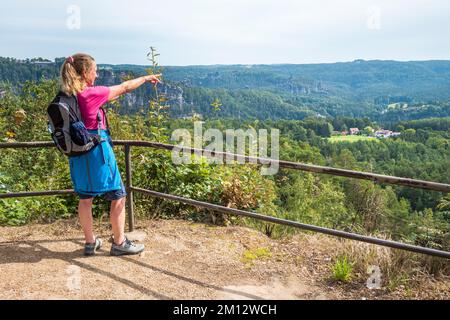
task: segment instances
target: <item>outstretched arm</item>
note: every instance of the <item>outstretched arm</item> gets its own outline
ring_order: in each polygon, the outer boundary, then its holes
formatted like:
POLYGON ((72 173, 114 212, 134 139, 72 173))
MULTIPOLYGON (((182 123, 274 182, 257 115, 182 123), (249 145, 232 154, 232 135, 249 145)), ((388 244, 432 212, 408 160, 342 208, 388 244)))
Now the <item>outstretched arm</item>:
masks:
POLYGON ((119 85, 109 87, 110 90, 108 98, 108 102, 116 99, 120 96, 126 93, 130 92, 134 90, 146 82, 151 82, 152 84, 161 83, 160 79, 158 78, 162 75, 160 74, 156 74, 158 75, 153 75, 143 76, 135 79, 129 80, 124 82, 119 85))

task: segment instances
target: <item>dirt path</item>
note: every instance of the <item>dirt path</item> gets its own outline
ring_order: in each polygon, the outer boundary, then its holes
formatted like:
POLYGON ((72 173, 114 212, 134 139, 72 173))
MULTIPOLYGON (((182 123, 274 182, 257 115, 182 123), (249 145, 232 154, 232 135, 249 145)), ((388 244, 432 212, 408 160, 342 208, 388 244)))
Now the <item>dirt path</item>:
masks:
POLYGON ((109 230, 100 226, 95 227, 104 240, 103 249, 94 257, 83 257, 82 252, 83 241, 76 220, 66 220, 47 225, 32 225, 16 228, 6 227, 0 228, 0 299, 330 299, 355 298, 354 293, 345 293, 341 288, 328 285, 322 278, 327 272, 323 264, 330 258, 317 253, 301 244, 301 238, 283 241, 270 239, 255 230, 239 227, 217 227, 183 221, 139 221, 138 229, 147 234, 145 239, 146 251, 138 257, 109 257, 109 230))

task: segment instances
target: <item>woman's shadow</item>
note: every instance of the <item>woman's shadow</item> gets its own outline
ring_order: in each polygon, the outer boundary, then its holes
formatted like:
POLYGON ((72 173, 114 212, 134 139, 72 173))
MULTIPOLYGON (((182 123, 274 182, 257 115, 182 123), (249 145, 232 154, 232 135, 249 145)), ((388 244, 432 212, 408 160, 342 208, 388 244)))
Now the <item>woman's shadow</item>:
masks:
MULTIPOLYGON (((65 261, 72 265, 75 265, 86 270, 102 275, 139 291, 147 296, 151 296, 157 299, 170 300, 174 298, 165 295, 133 282, 127 279, 119 277, 117 274, 97 268, 91 264, 83 261, 83 259, 89 259, 93 258, 84 256, 82 246, 85 240, 78 238, 73 239, 53 240, 29 240, 14 242, 0 242, 0 265, 6 264, 23 263, 38 263, 46 259, 57 259, 65 261), (49 250, 44 244, 54 244, 61 242, 73 242, 82 248, 71 251, 66 251, 62 252, 49 250)), ((122 258, 123 262, 133 263, 138 265, 143 268, 147 268, 174 278, 180 281, 186 282, 206 288, 237 294, 243 297, 258 300, 263 298, 259 296, 236 290, 228 289, 223 288, 190 278, 165 270, 125 257, 122 258)), ((102 250, 97 252, 96 256, 109 256, 108 252, 102 250)))
POLYGON ((83 249, 78 249, 74 251, 59 252, 50 250, 45 247, 44 244, 64 242, 70 241, 82 243, 83 239, 65 239, 63 240, 30 240, 18 241, 0 242, 0 264, 25 263, 37 263, 45 259, 61 259, 70 262, 74 259, 77 259, 83 256, 83 249))
MULTIPOLYGON (((11 242, 0 242, 0 264, 27 263, 38 263, 46 259, 58 259, 68 262, 68 263, 109 278, 115 281, 119 282, 148 296, 151 296, 157 299, 163 299, 168 300, 172 298, 135 283, 127 279, 120 277, 114 273, 97 268, 91 264, 84 262, 83 259, 88 259, 93 257, 83 256, 83 248, 70 251, 58 252, 46 248, 44 244, 51 244, 70 241, 81 246, 84 243, 82 239, 66 239, 62 240, 46 240, 11 242)), ((101 251, 96 254, 98 256, 110 256, 106 251, 101 251)))

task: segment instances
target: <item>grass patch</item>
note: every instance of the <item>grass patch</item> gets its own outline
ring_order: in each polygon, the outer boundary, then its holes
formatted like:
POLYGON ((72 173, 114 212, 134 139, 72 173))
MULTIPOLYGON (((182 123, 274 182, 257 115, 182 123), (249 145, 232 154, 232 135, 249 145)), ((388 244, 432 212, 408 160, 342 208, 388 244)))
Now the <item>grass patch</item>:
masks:
POLYGON ((405 273, 401 273, 394 275, 390 278, 387 286, 390 291, 393 291, 399 287, 402 286, 406 289, 409 289, 408 282, 409 282, 408 275, 405 273))
POLYGON ((332 143, 347 142, 366 141, 374 141, 379 142, 377 138, 373 137, 364 136, 360 135, 354 135, 340 136, 336 135, 338 136, 333 136, 327 139, 332 143))
POLYGON ((332 268, 333 278, 334 280, 344 282, 348 282, 350 281, 352 277, 353 267, 353 263, 351 263, 347 257, 348 256, 339 256, 336 260, 336 261, 332 268))
POLYGON ((259 248, 251 250, 245 250, 242 257, 242 262, 247 263, 252 263, 256 260, 261 259, 266 259, 272 256, 269 249, 267 248, 261 247, 263 248, 259 248))

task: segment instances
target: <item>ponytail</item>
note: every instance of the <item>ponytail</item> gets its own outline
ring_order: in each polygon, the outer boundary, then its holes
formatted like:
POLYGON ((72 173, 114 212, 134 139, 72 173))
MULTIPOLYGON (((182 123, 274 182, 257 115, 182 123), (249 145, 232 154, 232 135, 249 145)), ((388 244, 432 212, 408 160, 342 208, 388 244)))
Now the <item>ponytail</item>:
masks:
POLYGON ((83 75, 91 70, 94 60, 90 55, 80 53, 72 56, 66 59, 61 68, 60 75, 60 86, 61 90, 68 95, 75 95, 80 92, 83 91, 86 85, 83 75))

